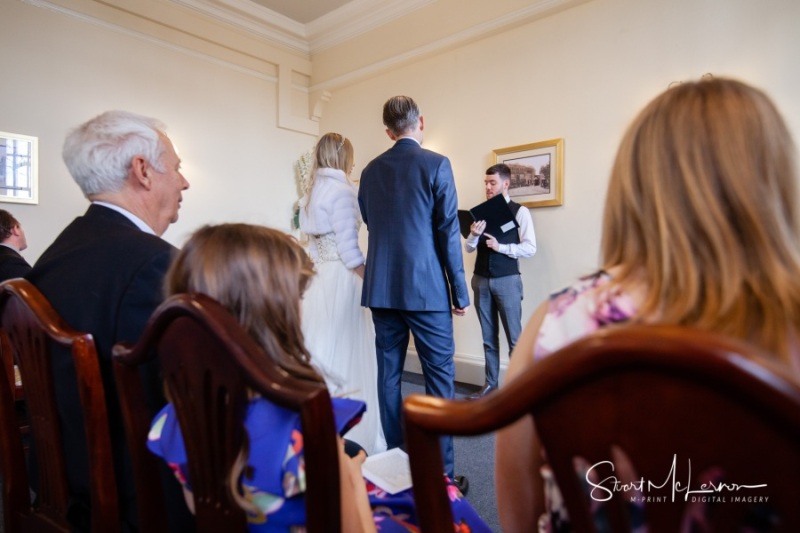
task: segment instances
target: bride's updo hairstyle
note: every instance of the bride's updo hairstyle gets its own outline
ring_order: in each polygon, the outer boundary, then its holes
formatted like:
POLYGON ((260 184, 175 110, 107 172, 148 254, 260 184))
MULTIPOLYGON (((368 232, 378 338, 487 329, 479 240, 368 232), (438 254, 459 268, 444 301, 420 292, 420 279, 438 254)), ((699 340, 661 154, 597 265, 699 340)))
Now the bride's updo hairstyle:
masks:
POLYGON ((180 251, 169 269, 166 279, 167 296, 180 293, 201 293, 209 296, 225 306, 260 345, 271 359, 289 373, 298 377, 321 382, 322 378, 309 366, 310 355, 305 346, 301 326, 300 301, 314 273, 313 265, 302 247, 290 236, 270 228, 245 224, 223 224, 205 226, 196 231, 180 251))
POLYGON ((639 317, 648 321, 688 325, 752 341, 790 362, 792 349, 796 350, 800 325, 800 241, 798 230, 795 151, 787 126, 773 103, 763 92, 738 81, 714 78, 672 86, 650 103, 633 122, 623 139, 612 170, 604 214, 602 253, 605 269, 616 267, 614 283, 642 295, 639 317))

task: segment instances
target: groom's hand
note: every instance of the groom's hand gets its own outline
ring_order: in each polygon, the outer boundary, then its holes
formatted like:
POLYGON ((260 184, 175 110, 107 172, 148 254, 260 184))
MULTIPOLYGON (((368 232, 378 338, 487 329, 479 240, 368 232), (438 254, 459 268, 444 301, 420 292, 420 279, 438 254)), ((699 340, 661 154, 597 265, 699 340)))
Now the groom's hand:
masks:
POLYGON ((467 306, 463 308, 453 308, 452 313, 455 315, 460 316, 464 316, 469 306, 467 306))

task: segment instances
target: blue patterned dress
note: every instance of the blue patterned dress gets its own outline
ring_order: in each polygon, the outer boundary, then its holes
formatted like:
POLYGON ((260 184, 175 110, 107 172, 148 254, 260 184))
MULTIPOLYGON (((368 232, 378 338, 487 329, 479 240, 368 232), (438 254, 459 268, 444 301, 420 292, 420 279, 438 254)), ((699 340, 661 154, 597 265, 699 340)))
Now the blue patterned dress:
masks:
MULTIPOLYGON (((249 468, 244 471, 250 474, 242 479, 244 494, 262 511, 263 516, 248 515, 250 533, 271 533, 278 532, 299 533, 305 531, 305 507, 304 494, 306 487, 302 432, 299 415, 261 398, 256 398, 249 404, 245 425, 250 444, 249 468)), ((154 419, 148 439, 148 448, 168 463, 178 479, 187 489, 191 490, 184 442, 173 406, 168 403, 154 419)), ((414 505, 412 489, 391 495, 365 480, 376 527, 379 532, 419 532, 414 505)), ((454 517, 454 532, 487 532, 491 531, 452 483, 448 483, 448 490, 454 517)), ((366 407, 363 401, 343 398, 332 398, 337 430, 341 435, 358 422, 366 407)))

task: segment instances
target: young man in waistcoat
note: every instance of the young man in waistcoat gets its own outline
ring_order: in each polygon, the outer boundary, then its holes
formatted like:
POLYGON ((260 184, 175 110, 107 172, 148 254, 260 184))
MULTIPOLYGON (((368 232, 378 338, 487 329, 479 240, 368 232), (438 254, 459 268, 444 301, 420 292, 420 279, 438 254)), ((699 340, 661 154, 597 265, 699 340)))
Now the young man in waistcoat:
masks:
POLYGON ((485 357, 485 383, 481 390, 471 395, 473 399, 480 398, 498 387, 499 361, 499 322, 503 323, 510 354, 514 347, 521 332, 521 306, 523 291, 519 267, 519 258, 534 256, 536 249, 536 238, 529 209, 511 200, 508 194, 511 177, 510 168, 504 164, 497 164, 487 169, 484 181, 487 200, 501 193, 507 202, 519 226, 517 231, 509 231, 502 235, 494 236, 484 232, 486 225, 485 221, 477 221, 472 224, 465 245, 466 253, 473 253, 477 248, 477 257, 471 284, 474 292, 474 300, 482 332, 485 357))

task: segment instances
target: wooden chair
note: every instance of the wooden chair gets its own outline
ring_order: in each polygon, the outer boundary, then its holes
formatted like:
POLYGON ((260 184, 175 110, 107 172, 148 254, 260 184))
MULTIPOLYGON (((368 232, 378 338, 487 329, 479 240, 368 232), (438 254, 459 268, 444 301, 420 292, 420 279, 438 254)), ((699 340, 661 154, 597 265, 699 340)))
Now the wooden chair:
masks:
POLYGON ((0 347, 3 351, 3 375, 0 380, 0 447, 2 454, 4 524, 6 531, 48 531, 67 532, 71 530, 67 518, 69 491, 62 442, 51 364, 51 342, 70 348, 78 382, 87 442, 91 452, 89 458, 91 491, 92 525, 94 531, 118 531, 120 526, 117 497, 105 398, 95 346, 91 335, 77 332, 67 326, 39 291, 25 279, 13 279, 0 284, 0 347), (38 472, 38 489, 36 502, 32 505, 26 463, 15 405, 13 362, 18 366, 24 387, 24 398, 30 421, 38 472))
POLYGON ((14 395, 16 411, 19 429, 24 441, 24 447, 26 454, 28 450, 27 437, 30 433, 30 427, 27 416, 23 389, 20 381, 18 381, 19 371, 16 366, 14 360, 13 349, 8 339, 8 336, 0 333, 0 358, 2 362, 4 374, 1 375, 7 376, 10 382, 9 386, 14 395))
POLYGON ((450 508, 440 473, 443 469, 437 435, 476 435, 495 431, 529 414, 533 415, 538 434, 563 497, 575 531, 596 532, 589 506, 613 492, 613 498, 605 503, 611 531, 630 531, 624 494, 612 489, 609 464, 597 466, 603 486, 591 500, 585 472, 576 473, 574 458, 583 458, 590 465, 611 460, 614 445, 625 452, 636 472, 635 480, 644 479, 642 497, 662 496, 662 503, 644 503, 645 518, 650 532, 679 532, 684 513, 692 510, 692 497, 724 496, 727 502, 714 504, 710 531, 733 531, 758 513, 776 531, 800 531, 800 507, 797 503, 797 481, 800 477, 800 383, 748 345, 708 333, 670 326, 633 326, 605 329, 576 342, 542 360, 492 394, 475 401, 450 401, 424 396, 409 397, 404 403, 405 429, 417 507, 423 532, 441 532, 453 523, 450 508), (699 474, 718 468, 724 483, 767 487, 688 494, 685 489, 700 490, 699 474), (735 497, 768 497, 767 504, 734 503, 735 497))
MULTIPOLYGON (((330 397, 324 385, 294 378, 275 365, 232 315, 216 301, 203 295, 177 295, 170 298, 156 310, 136 347, 117 345, 114 350, 115 369, 120 386, 127 389, 127 374, 135 373, 135 366, 154 357, 159 358, 165 383, 168 387, 185 442, 195 505, 197 531, 244 531, 246 516, 230 497, 229 471, 242 445, 244 413, 248 402, 247 388, 255 391, 270 401, 300 413, 303 431, 307 486, 306 495, 308 532, 339 532, 340 526, 338 452, 330 397)), ((133 429, 130 434, 138 434, 142 447, 146 443, 147 426, 133 429)), ((129 402, 122 401, 123 414, 131 409, 129 402)), ((126 421, 135 418, 124 414, 126 421)))

